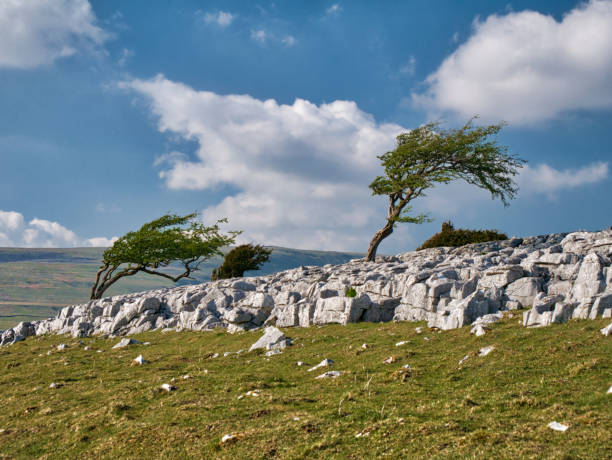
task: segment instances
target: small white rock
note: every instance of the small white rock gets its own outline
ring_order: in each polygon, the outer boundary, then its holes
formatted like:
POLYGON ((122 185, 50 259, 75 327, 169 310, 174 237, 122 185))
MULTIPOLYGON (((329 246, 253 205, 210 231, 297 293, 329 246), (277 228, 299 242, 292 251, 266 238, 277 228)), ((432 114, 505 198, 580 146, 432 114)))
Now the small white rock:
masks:
POLYGON ((64 343, 62 343, 58 345, 57 348, 58 351, 61 351, 69 347, 64 343))
POLYGON ((611 385, 607 392, 607 394, 612 394, 612 387, 611 385))
POLYGON ((161 389, 166 390, 164 391, 170 392, 176 390, 176 387, 167 383, 165 383, 161 385, 161 389))
POLYGON ((257 397, 260 395, 259 390, 251 390, 246 393, 246 396, 257 397))
POLYGON ((478 337, 482 336, 486 334, 486 329, 480 324, 478 324, 472 328, 470 332, 472 334, 473 334, 478 337))
POLYGON ((295 417, 294 416, 293 421, 298 421, 301 419, 299 417, 295 417))
POLYGON ((212 355, 211 358, 217 358, 219 357, 219 353, 216 353, 212 355))
POLYGON ((391 364, 395 362, 395 358, 392 356, 390 357, 389 357, 382 362, 386 364, 391 364))
POLYGON ((408 364, 404 364, 406 365, 402 366, 404 369, 411 369, 411 366, 408 364))
POLYGON ((145 358, 141 355, 140 355, 133 360, 133 361, 140 365, 142 365, 148 363, 148 361, 144 359, 145 358))
POLYGON ((227 434, 222 437, 221 442, 223 443, 227 442, 236 438, 236 436, 235 435, 227 434))
POLYGON ((605 327, 600 330, 601 334, 605 336, 609 336, 612 335, 612 323, 609 324, 609 325, 605 327))
POLYGON ((301 366, 300 367, 305 365, 305 363, 301 361, 298 361, 297 364, 297 366, 301 366))
POLYGON ((415 333, 420 334, 422 333, 423 328, 421 327, 416 327, 415 329, 415 333))
POLYGON ((183 375, 182 378, 184 380, 190 379, 192 377, 189 375, 183 375))
POLYGON ((89 351, 91 349, 90 346, 85 346, 84 349, 85 351, 89 351))
POLYGON ((362 349, 366 349, 370 347, 369 346, 367 343, 363 343, 361 346, 362 349))
POLYGON ((310 372, 323 367, 327 367, 333 364, 334 362, 333 360, 329 359, 324 359, 322 362, 315 366, 307 370, 310 372))
POLYGON ((495 347, 493 346, 487 346, 489 347, 484 347, 479 350, 479 356, 485 356, 487 355, 495 349, 495 347))
POLYGON ((281 354, 282 352, 280 350, 276 349, 272 350, 271 350, 265 353, 265 356, 268 357, 275 355, 281 354))
POLYGON ((469 359, 469 355, 464 356, 461 360, 460 360, 458 364, 460 365, 462 364, 469 359))
POLYGON ((398 342, 394 345, 397 347, 405 345, 405 344, 409 342, 407 341, 402 341, 398 342))
POLYGON ((49 388, 57 388, 60 386, 57 383, 53 382, 49 385, 49 388))
POLYGON ((331 378, 336 378, 341 375, 341 372, 339 371, 329 371, 316 377, 316 379, 331 378))
POLYGON ((550 423, 549 422, 548 427, 551 429, 556 431, 565 432, 568 428, 568 426, 562 424, 555 421, 550 423))

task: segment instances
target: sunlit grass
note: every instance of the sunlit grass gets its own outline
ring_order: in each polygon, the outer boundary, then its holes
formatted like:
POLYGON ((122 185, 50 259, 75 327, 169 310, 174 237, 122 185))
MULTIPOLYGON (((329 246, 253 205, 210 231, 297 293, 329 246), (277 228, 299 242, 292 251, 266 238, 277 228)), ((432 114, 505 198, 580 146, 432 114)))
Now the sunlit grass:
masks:
POLYGON ((488 334, 479 338, 469 335, 469 328, 439 333, 414 323, 359 324, 284 330, 296 343, 281 354, 267 358, 259 351, 223 356, 224 352, 246 351, 262 332, 230 335, 224 332, 150 332, 136 337, 151 344, 111 350, 118 339, 87 338, 81 341, 61 336, 36 337, 0 350, 0 392, 3 401, 0 416, 0 458, 93 458, 331 458, 607 458, 612 437, 612 395, 605 395, 612 382, 612 341, 597 331, 610 320, 580 321, 538 329, 522 328, 516 315, 492 327, 488 334), (328 357, 336 362, 331 369, 343 372, 337 379, 314 379, 327 369, 308 373, 308 368, 328 357), (564 434, 546 427, 553 420, 570 426, 564 434), (476 356, 480 348, 494 344, 495 350, 485 357, 476 356), (132 366, 132 360, 141 353, 150 364, 132 366), (161 383, 172 383, 178 389, 170 393, 160 390, 161 383), (221 439, 227 433, 236 437, 223 444, 221 439), (460 367, 457 363, 468 353, 471 357, 460 367), (58 352, 58 343, 67 343, 69 348, 58 352), (250 390, 259 390, 259 396, 245 396, 250 390), (391 356, 396 360, 391 365, 382 362, 391 356), (415 332, 416 325, 424 328, 420 335, 415 332), (48 388, 54 381, 60 388, 48 388), (396 348, 397 341, 408 341, 396 348))

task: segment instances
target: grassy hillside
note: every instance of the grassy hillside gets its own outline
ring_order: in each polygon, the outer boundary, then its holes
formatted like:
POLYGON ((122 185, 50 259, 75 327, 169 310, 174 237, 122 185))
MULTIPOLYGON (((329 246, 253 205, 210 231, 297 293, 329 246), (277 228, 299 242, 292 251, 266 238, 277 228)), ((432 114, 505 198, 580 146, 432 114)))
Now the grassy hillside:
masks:
POLYGON ((515 315, 495 325, 483 338, 469 335, 469 328, 442 332, 427 329, 423 323, 358 324, 284 330, 296 343, 281 354, 267 358, 259 351, 224 356, 224 352, 245 350, 260 337, 261 331, 230 335, 224 332, 149 332, 136 338, 151 345, 133 345, 126 349, 111 350, 118 339, 86 338, 81 341, 59 336, 36 337, 0 350, 0 382, 3 409, 0 413, 0 458, 342 458, 608 458, 612 437, 612 395, 606 393, 612 382, 612 340, 597 331, 610 320, 578 321, 537 329, 522 328, 515 315), (306 370, 328 357, 336 362, 331 368, 310 372, 306 370), (343 372, 337 379, 315 379, 327 369, 343 372), (564 434, 546 426, 555 420, 570 427, 564 434), (150 363, 142 366, 132 365, 132 360, 141 353, 150 363), (477 356, 479 348, 492 345, 496 348, 486 356, 477 356), (177 391, 160 391, 162 383, 173 383, 177 391), (220 440, 228 433, 236 438, 224 443, 220 440), (59 343, 67 343, 70 347, 58 352, 59 343), (396 360, 389 365, 382 362, 391 356, 396 360), (469 358, 460 366, 459 361, 468 354, 469 358), (415 326, 424 327, 419 335, 415 326), (246 395, 255 390, 258 396, 246 395))
MULTIPOLYGON (((46 249, 12 248, 0 248, 0 330, 10 327, 21 321, 45 318, 55 315, 58 309, 66 305, 88 302, 89 291, 100 263, 103 248, 46 249)), ((359 255, 348 253, 298 250, 283 248, 274 248, 269 263, 265 264, 259 272, 247 272, 246 275, 267 274, 304 265, 341 264, 359 255)), ((123 279, 107 291, 108 296, 172 286, 171 282, 163 278, 146 275, 137 275, 123 279)), ((200 271, 193 273, 195 281, 181 280, 182 284, 191 283, 198 283, 209 280, 212 269, 221 264, 222 258, 217 258, 204 262, 200 271)))

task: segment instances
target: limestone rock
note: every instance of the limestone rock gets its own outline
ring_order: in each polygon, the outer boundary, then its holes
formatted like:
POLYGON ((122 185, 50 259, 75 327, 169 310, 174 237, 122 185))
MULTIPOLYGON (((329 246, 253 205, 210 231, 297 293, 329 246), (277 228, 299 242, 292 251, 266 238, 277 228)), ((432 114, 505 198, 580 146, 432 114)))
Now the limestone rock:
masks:
POLYGON ((286 337, 280 330, 273 326, 269 326, 264 330, 264 335, 251 346, 249 350, 250 351, 257 349, 276 350, 280 350, 284 349, 291 344, 291 340, 286 337))

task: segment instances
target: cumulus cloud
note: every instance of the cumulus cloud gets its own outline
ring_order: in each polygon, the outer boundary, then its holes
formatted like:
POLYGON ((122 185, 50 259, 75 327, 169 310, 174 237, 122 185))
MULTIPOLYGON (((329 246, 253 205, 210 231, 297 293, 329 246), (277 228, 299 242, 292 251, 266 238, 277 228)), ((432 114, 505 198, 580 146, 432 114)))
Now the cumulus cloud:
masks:
POLYGON ((474 22, 472 35, 448 57, 443 62, 437 70, 426 79, 426 92, 411 94, 411 103, 428 110, 436 115, 446 111, 454 112, 465 118, 478 114, 488 120, 505 120, 514 124, 530 123, 554 118, 567 111, 606 109, 612 108, 612 4, 611 0, 592 0, 568 12, 560 22, 549 16, 533 11, 514 12, 504 15, 492 15, 483 20, 474 22))
POLYGON ((557 192, 603 181, 608 177, 608 162, 597 162, 574 170, 569 169, 561 171, 553 168, 545 164, 541 164, 532 168, 527 165, 523 169, 518 181, 520 187, 527 192, 531 192, 551 194, 557 192))
POLYGON ((107 238, 105 237, 93 237, 95 238, 90 238, 86 240, 87 244, 87 246, 96 247, 109 247, 113 245, 114 243, 118 238, 118 237, 107 238))
POLYGON ((262 243, 299 247, 342 249, 362 247, 370 235, 372 226, 382 225, 384 206, 371 197, 367 185, 376 175, 379 167, 376 155, 393 148, 396 135, 405 130, 397 124, 380 124, 370 115, 360 110, 354 102, 339 101, 318 105, 299 98, 291 105, 278 104, 275 100, 259 100, 247 95, 220 95, 206 91, 197 91, 188 86, 158 76, 150 80, 134 80, 120 84, 141 94, 149 100, 151 111, 159 118, 159 129, 200 143, 194 157, 175 151, 156 160, 163 169, 160 174, 169 188, 199 190, 229 185, 239 190, 203 212, 208 223, 220 217, 228 217, 232 228, 245 229, 245 237, 262 243))
POLYGON ((108 239, 103 237, 86 239, 86 240, 81 239, 72 231, 56 222, 35 218, 26 223, 24 217, 21 213, 13 211, 4 211, 0 210, 0 247, 41 247, 45 248, 54 247, 104 246, 110 246, 117 238, 108 239))
POLYGON ((216 13, 209 13, 211 12, 205 14, 203 19, 206 24, 214 24, 221 28, 225 28, 229 26, 234 20, 236 16, 232 13, 223 11, 220 11, 216 13))
POLYGON ((86 49, 101 45, 109 36, 105 31, 96 25, 96 18, 87 0, 29 0, 25 1, 3 0, 0 4, 0 67, 19 68, 27 69, 51 63, 57 59, 75 54, 82 49, 86 49))

